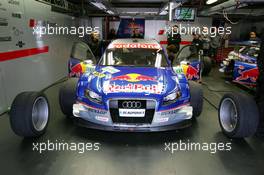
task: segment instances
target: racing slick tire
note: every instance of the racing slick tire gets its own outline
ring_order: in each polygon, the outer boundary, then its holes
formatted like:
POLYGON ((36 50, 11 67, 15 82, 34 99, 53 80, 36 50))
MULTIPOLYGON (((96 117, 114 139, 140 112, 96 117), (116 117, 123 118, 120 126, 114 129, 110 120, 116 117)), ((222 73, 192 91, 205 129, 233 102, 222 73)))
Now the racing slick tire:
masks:
POLYGON ((212 66, 212 62, 210 57, 206 56, 204 56, 202 60, 202 75, 205 76, 209 75, 210 71, 211 73, 212 66))
POLYGON ((193 81, 189 81, 190 91, 190 103, 193 108, 193 116, 195 117, 199 117, 202 111, 203 105, 203 91, 201 85, 193 81))
POLYGON ((48 125, 50 112, 49 103, 45 95, 41 92, 22 92, 16 96, 11 106, 10 115, 10 122, 12 130, 19 136, 26 137, 38 137, 45 133, 46 129, 48 125))
POLYGON ((252 136, 256 131, 258 126, 259 120, 259 113, 257 105, 254 99, 248 95, 240 93, 236 93, 232 92, 234 93, 228 93, 224 95, 220 102, 218 113, 219 122, 222 130, 224 134, 231 138, 242 138, 252 136))
POLYGON ((71 118, 73 115, 73 104, 75 103, 76 97, 76 89, 78 81, 78 78, 71 78, 65 82, 60 89, 59 96, 59 102, 61 110, 67 117, 71 118))

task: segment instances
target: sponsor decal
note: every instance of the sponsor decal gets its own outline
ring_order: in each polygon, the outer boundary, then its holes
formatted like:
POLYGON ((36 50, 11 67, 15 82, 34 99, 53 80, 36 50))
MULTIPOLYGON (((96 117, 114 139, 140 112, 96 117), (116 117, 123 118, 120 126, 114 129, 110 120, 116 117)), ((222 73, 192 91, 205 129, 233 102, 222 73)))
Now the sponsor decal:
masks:
POLYGON ((119 76, 114 77, 110 80, 118 80, 132 82, 147 81, 152 81, 157 82, 157 80, 156 79, 152 77, 139 74, 135 73, 129 73, 131 74, 127 74, 119 76))
POLYGON ((194 66, 189 65, 187 69, 186 75, 189 80, 195 79, 199 79, 199 65, 197 65, 197 68, 193 67, 194 66))
POLYGON ((148 85, 138 84, 134 84, 130 83, 126 85, 118 85, 114 83, 115 84, 111 84, 108 86, 104 86, 104 92, 107 93, 139 93, 156 94, 161 94, 163 90, 163 86, 154 84, 155 85, 148 85))
POLYGON ((174 109, 176 110, 164 111, 166 112, 161 112, 161 116, 168 115, 170 115, 177 114, 178 110, 179 109, 174 109))
POLYGON ((175 72, 175 73, 179 74, 183 74, 184 72, 183 73, 183 68, 181 66, 177 66, 177 68, 176 66, 174 70, 175 72))
POLYGON ((107 66, 107 67, 102 68, 103 72, 107 72, 111 74, 113 74, 121 71, 111 66, 107 66))
POLYGON ((100 72, 95 71, 94 70, 93 75, 97 77, 102 78, 106 76, 104 73, 100 73, 100 72))
POLYGON ((11 36, 6 36, 4 37, 0 37, 0 42, 4 42, 11 41, 12 40, 11 36))
POLYGON ((112 45, 114 49, 115 48, 133 48, 148 49, 161 49, 160 45, 158 44, 146 44, 136 43, 130 44, 132 43, 128 44, 125 44, 126 43, 122 44, 114 44, 112 45))
POLYGON ((12 13, 12 17, 16 18, 20 18, 19 19, 23 16, 22 15, 21 13, 12 13))
POLYGON ((8 22, 7 19, 4 18, 0 18, 0 26, 8 26, 8 22))
POLYGON ((241 75, 239 76, 234 80, 238 81, 241 81, 250 79, 252 82, 256 82, 259 75, 259 71, 258 68, 254 68, 247 70, 243 71, 239 70, 238 73, 241 75))
POLYGON ((87 108, 88 111, 93 113, 100 114, 102 115, 107 113, 107 111, 100 110, 92 108, 87 108))
POLYGON ((8 3, 10 4, 19 6, 20 4, 20 2, 16 0, 9 0, 8 3))
POLYGON ((18 46, 20 48, 21 48, 26 44, 21 41, 17 41, 19 42, 15 45, 18 46))

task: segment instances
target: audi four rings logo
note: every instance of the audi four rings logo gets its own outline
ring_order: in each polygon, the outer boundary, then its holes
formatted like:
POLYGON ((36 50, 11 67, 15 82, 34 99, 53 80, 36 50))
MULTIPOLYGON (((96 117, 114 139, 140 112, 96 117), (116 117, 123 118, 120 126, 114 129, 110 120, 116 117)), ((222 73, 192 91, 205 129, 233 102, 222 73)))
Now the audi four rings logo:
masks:
POLYGON ((130 109, 134 109, 141 108, 141 102, 137 101, 125 101, 122 103, 122 107, 125 108, 130 109))

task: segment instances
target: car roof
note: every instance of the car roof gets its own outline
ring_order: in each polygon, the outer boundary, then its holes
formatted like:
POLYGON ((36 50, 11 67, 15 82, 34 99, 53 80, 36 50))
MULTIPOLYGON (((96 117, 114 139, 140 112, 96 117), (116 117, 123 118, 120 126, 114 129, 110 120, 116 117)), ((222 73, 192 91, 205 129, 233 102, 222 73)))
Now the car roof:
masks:
MULTIPOLYGON (((134 38, 136 39, 118 39, 114 40, 109 44, 108 49, 115 48, 120 48, 115 46, 119 45, 123 45, 127 47, 128 48, 130 48, 129 46, 131 45, 135 45, 135 44, 139 46, 145 45, 150 46, 155 46, 154 50, 155 49, 159 49, 163 48, 161 46, 156 40, 152 39, 138 39, 134 38)), ((153 47, 148 47, 148 49, 150 49, 153 47)), ((145 47, 140 47, 140 48, 144 48, 145 47)), ((136 48, 137 48, 139 47, 135 47, 136 48)), ((133 48, 132 46, 131 49, 132 48, 133 48)))

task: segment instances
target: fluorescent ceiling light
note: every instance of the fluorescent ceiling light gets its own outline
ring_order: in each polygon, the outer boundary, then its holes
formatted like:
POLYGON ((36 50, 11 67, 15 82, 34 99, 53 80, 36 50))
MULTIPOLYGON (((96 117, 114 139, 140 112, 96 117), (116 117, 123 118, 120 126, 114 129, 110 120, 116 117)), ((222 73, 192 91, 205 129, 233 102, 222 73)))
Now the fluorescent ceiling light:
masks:
POLYGON ((109 10, 105 11, 109 14, 113 15, 114 14, 115 14, 113 11, 109 10))
POLYGON ((159 13, 161 14, 158 15, 167 15, 168 13, 169 12, 165 10, 159 13))
POLYGON ((219 0, 207 0, 206 4, 208 4, 209 5, 214 3, 218 1, 219 0))
POLYGON ((104 4, 97 2, 91 2, 91 4, 92 4, 96 7, 102 10, 106 10, 107 9, 104 4))

